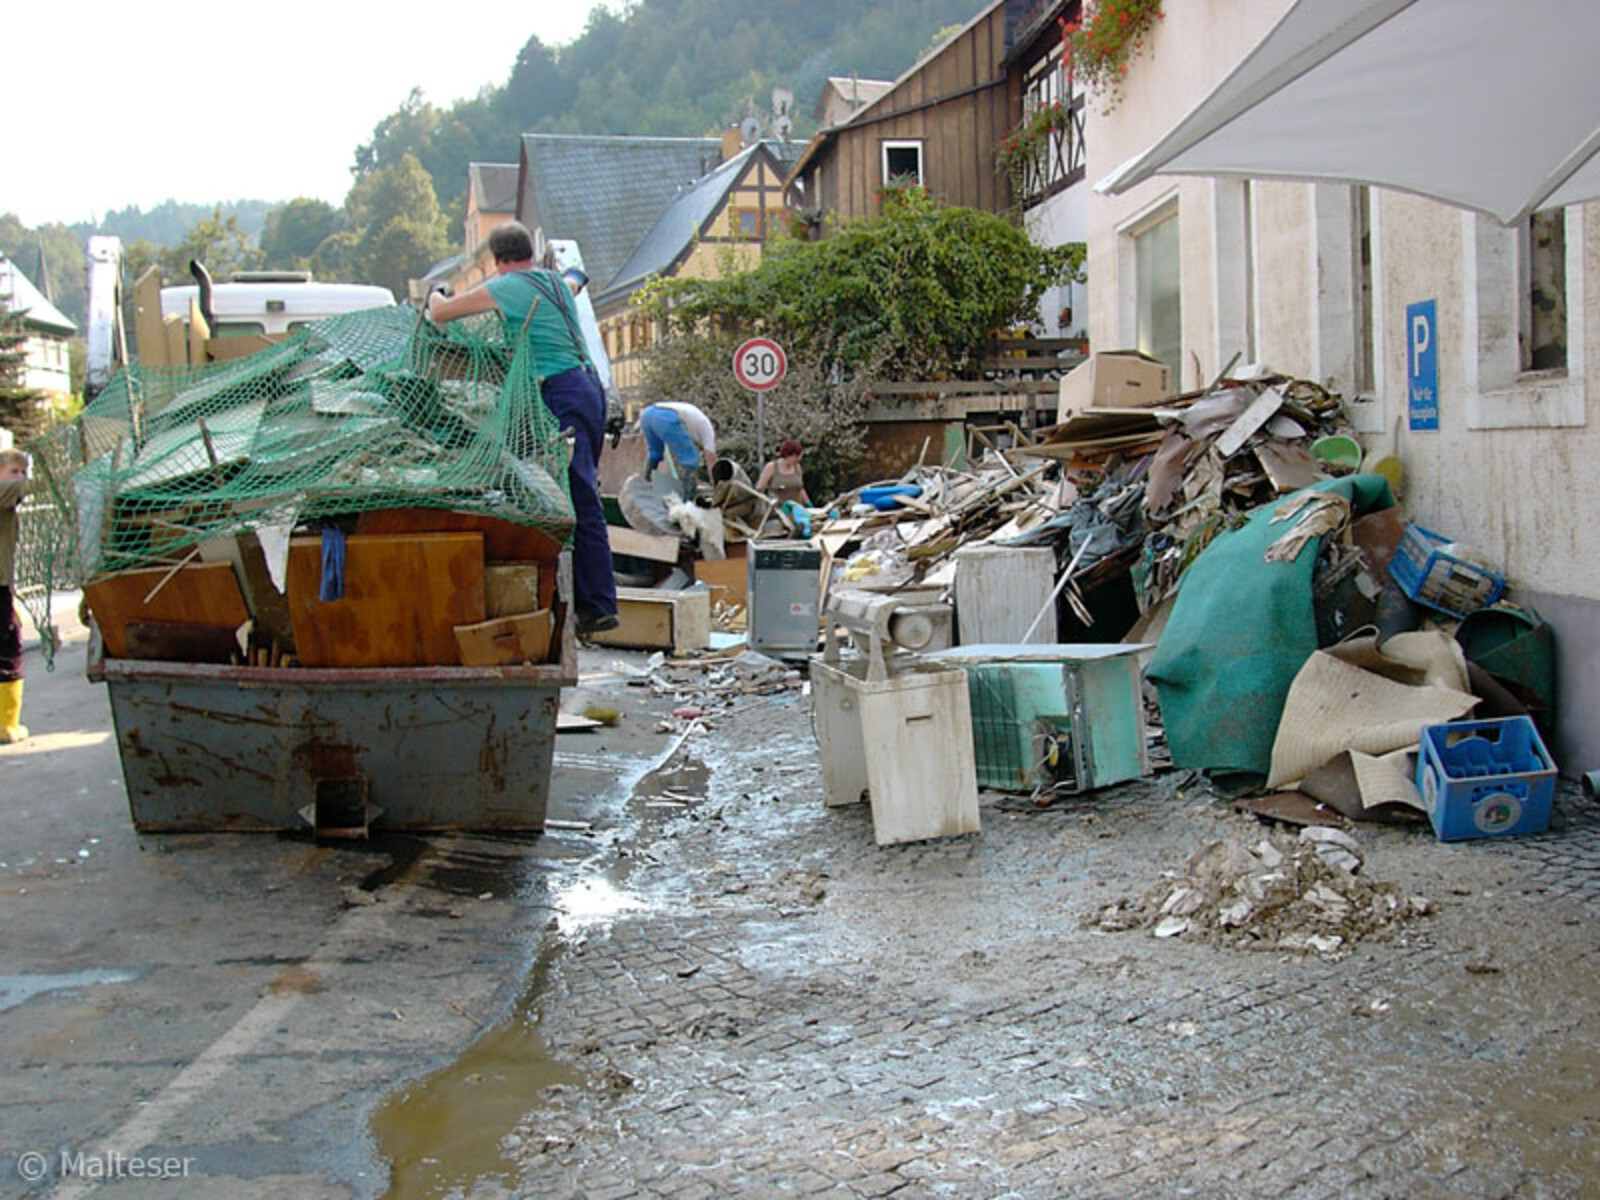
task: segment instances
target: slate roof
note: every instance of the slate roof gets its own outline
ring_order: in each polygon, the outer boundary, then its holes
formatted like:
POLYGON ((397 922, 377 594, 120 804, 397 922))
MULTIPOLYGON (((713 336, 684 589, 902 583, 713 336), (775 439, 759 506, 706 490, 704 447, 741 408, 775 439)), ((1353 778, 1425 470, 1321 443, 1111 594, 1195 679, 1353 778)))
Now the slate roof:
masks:
POLYGON ((465 254, 457 253, 431 265, 425 273, 420 277, 422 282, 426 284, 436 280, 446 278, 462 265, 465 260, 465 254))
POLYGON ((636 285, 652 274, 667 272, 690 246, 758 156, 770 159, 773 170, 781 176, 782 169, 767 143, 757 141, 684 190, 670 202, 605 288, 596 297, 597 304, 603 303, 614 294, 636 285))
POLYGON ((517 164, 473 162, 469 164, 469 180, 471 191, 476 200, 476 212, 514 214, 517 207, 518 178, 519 168, 517 164))
POLYGON ((528 227, 541 227, 544 237, 577 240, 591 279, 606 287, 683 186, 699 180, 721 162, 721 139, 539 134, 522 135, 516 216, 528 227))
POLYGON ((22 272, 9 257, 0 254, 0 298, 12 312, 25 312, 24 324, 60 335, 69 336, 77 332, 77 325, 57 309, 22 272))

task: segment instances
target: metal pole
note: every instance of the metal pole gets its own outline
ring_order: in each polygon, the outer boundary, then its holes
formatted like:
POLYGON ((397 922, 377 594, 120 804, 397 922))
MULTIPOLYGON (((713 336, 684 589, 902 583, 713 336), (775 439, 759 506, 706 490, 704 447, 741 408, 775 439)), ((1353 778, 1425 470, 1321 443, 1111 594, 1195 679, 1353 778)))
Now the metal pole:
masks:
POLYGON ((756 392, 757 426, 758 460, 764 469, 766 458, 764 434, 764 402, 765 392, 756 392))

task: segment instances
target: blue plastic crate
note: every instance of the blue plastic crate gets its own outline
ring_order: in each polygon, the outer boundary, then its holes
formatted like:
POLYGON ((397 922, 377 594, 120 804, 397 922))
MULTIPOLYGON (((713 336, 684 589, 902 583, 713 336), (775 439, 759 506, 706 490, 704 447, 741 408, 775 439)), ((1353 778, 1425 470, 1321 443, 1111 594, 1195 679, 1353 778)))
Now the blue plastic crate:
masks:
POLYGON ((1499 719, 1455 722, 1426 726, 1422 732, 1416 782, 1438 838, 1445 841, 1482 837, 1542 833, 1549 825, 1557 770, 1531 719, 1526 716, 1499 719))
POLYGON ((1408 597, 1416 602, 1458 618, 1494 604, 1504 592, 1506 580, 1503 575, 1450 554, 1442 549, 1450 540, 1417 524, 1408 524, 1388 567, 1390 576, 1408 597))

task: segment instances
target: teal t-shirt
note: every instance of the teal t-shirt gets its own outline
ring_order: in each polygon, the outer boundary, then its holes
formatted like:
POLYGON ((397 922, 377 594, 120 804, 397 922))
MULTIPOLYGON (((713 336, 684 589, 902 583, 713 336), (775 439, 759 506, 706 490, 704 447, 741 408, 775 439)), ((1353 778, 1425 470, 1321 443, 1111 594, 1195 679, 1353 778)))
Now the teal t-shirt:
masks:
POLYGON ((538 274, 546 292, 528 324, 527 336, 538 374, 543 378, 586 364, 587 360, 580 346, 575 345, 572 330, 578 321, 575 306, 567 309, 573 320, 572 326, 550 300, 553 295, 561 305, 572 306, 571 296, 565 283, 556 272, 541 269, 533 272, 517 271, 490 279, 486 286, 500 309, 509 340, 520 331, 533 300, 541 295, 528 275, 538 274))

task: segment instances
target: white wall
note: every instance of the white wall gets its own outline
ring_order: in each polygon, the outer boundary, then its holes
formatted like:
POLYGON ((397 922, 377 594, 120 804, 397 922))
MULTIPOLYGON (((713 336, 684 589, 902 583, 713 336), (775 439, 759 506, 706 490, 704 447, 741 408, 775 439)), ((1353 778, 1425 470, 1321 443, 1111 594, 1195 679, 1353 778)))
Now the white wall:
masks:
MULTIPOLYGON (((1086 196, 1090 189, 1086 181, 1069 187, 1025 213, 1025 227, 1033 243, 1044 246, 1058 246, 1066 243, 1087 241, 1086 196)), ((1089 314, 1086 284, 1047 289, 1040 303, 1040 322, 1045 328, 1045 336, 1080 337, 1088 334, 1089 314), (1058 320, 1062 307, 1072 308, 1072 321, 1064 327, 1058 320)))
MULTIPOLYGON (((1568 209, 1568 373, 1521 375, 1516 368, 1516 236, 1486 219, 1416 197, 1373 189, 1375 388, 1351 409, 1369 447, 1397 449, 1407 468, 1406 506, 1420 523, 1478 548, 1508 573, 1522 599, 1562 617, 1557 632, 1563 708, 1558 749, 1570 771, 1600 766, 1600 723, 1589 719, 1600 689, 1600 412, 1600 204, 1568 209), (1407 429, 1405 308, 1429 298, 1437 302, 1440 429, 1434 433, 1407 429)), ((1236 348, 1282 371, 1326 382, 1353 399, 1356 339, 1351 188, 1156 176, 1121 197, 1087 197, 1091 340, 1096 349, 1113 349, 1132 340, 1128 232, 1144 216, 1176 201, 1180 220, 1185 388, 1216 373, 1236 348)), ((1289 0, 1190 0, 1172 6, 1126 78, 1122 103, 1109 114, 1091 100, 1085 138, 1091 182, 1141 151, 1176 124, 1273 24, 1289 0)))

